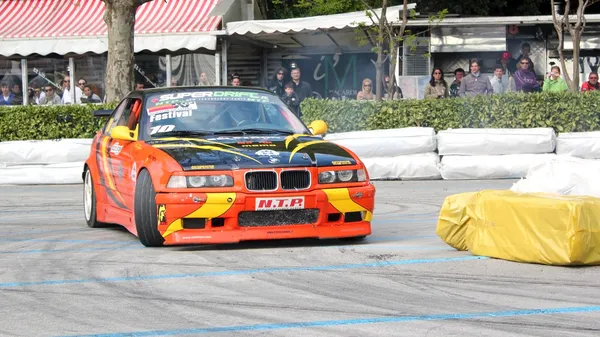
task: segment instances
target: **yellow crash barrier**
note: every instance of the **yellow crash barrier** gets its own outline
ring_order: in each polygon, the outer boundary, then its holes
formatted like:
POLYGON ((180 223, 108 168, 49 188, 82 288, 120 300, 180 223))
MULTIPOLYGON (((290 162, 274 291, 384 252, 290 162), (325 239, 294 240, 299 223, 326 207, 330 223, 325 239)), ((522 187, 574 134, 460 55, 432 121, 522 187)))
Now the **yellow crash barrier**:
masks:
POLYGON ((442 240, 452 247, 458 250, 464 251, 468 250, 465 239, 466 238, 467 224, 469 218, 466 213, 466 207, 476 199, 476 192, 467 192, 448 196, 445 200, 439 215, 436 233, 442 240))
MULTIPOLYGON (((551 265, 591 265, 600 264, 600 199, 591 197, 577 196, 560 196, 541 193, 520 194, 507 190, 488 190, 478 192, 470 199, 466 198, 464 214, 458 217, 459 211, 448 209, 453 205, 457 208, 458 202, 446 203, 440 214, 455 214, 454 221, 454 235, 446 235, 446 240, 451 237, 452 246, 461 247, 461 241, 456 236, 464 232, 464 244, 473 255, 485 256, 519 262, 536 263, 551 265), (461 223, 465 224, 466 230, 461 230, 461 223)), ((448 222, 439 221, 437 227, 444 226, 449 227, 448 222)))

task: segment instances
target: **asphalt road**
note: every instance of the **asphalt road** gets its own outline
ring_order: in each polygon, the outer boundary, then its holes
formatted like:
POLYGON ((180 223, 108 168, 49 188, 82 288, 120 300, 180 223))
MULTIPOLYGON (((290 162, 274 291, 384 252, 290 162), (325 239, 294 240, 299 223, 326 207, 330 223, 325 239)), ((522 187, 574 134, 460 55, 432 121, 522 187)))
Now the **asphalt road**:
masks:
POLYGON ((514 181, 431 181, 427 182, 375 182, 378 189, 372 236, 359 244, 314 240, 258 242, 222 246, 145 248, 129 233, 121 229, 89 229, 84 222, 82 206, 82 185, 0 187, 0 336, 263 336, 600 336, 600 267, 571 268, 524 264, 478 257, 451 249, 435 235, 437 214, 445 196, 464 191, 509 188, 514 181))

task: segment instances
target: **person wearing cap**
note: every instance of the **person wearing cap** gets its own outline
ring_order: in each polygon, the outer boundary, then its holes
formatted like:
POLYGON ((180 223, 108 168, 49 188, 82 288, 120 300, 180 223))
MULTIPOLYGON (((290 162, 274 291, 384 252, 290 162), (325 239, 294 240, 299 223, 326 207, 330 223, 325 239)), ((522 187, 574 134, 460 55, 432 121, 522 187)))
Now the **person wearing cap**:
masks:
POLYGON ((500 60, 503 70, 503 74, 509 76, 513 74, 516 68, 516 60, 513 58, 511 53, 507 51, 504 51, 501 55, 500 60))

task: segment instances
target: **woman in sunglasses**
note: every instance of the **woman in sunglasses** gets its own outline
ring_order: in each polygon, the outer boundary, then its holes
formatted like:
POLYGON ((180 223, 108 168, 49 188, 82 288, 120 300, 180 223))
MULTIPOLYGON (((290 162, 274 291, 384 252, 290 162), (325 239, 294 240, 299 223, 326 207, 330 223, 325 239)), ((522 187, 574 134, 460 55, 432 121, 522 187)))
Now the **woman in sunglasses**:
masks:
POLYGON ((375 99, 375 95, 373 94, 372 87, 372 82, 369 78, 365 78, 362 83, 362 90, 357 93, 357 95, 356 99, 359 100, 373 100, 375 99))
POLYGON ((424 97, 427 98, 437 98, 435 99, 445 98, 449 96, 449 91, 447 83, 443 76, 443 71, 439 68, 435 68, 432 73, 431 79, 426 85, 424 91, 424 97))

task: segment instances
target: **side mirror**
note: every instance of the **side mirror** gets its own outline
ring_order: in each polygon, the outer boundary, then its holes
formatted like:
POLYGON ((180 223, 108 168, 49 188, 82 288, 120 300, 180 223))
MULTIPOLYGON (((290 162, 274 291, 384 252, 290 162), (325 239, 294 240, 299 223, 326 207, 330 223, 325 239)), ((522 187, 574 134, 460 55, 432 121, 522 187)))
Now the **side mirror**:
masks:
POLYGON ((136 139, 132 136, 133 132, 126 126, 114 126, 111 132, 111 137, 114 139, 128 141, 136 141, 136 139))
POLYGON ((311 122, 308 126, 309 130, 311 131, 313 135, 323 135, 327 133, 328 127, 326 123, 322 120, 318 120, 311 122))
POLYGON ((104 117, 109 116, 114 112, 111 110, 97 110, 93 112, 94 117, 104 117))

